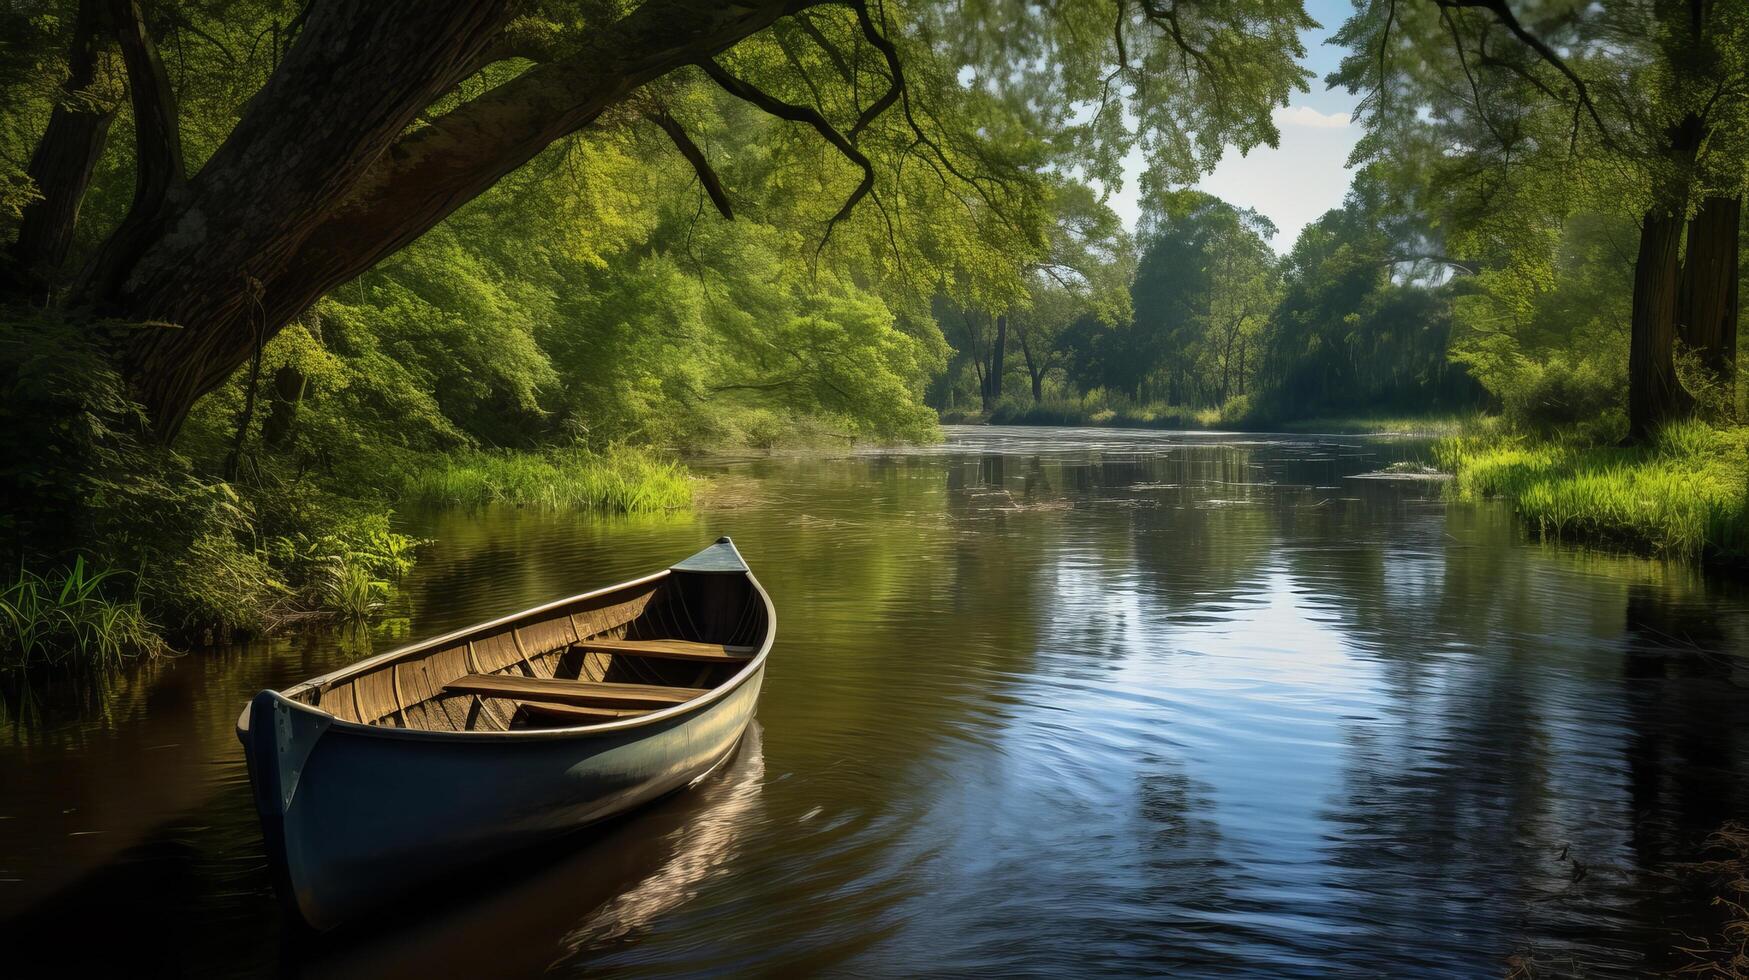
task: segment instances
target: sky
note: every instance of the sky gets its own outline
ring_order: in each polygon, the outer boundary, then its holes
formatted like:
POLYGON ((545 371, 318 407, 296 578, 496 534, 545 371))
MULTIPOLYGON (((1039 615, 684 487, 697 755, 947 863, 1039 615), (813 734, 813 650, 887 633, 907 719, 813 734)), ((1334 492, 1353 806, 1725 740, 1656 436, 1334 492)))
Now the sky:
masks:
MULTIPOLYGON (((1304 64, 1314 73, 1310 93, 1295 93, 1288 107, 1276 109, 1275 120, 1281 134, 1279 149, 1259 146, 1243 157, 1231 147, 1215 170, 1195 186, 1236 205, 1257 210, 1276 224, 1279 232, 1270 244, 1281 254, 1289 250, 1303 227, 1341 203, 1353 175, 1344 165, 1361 132, 1350 116, 1358 98, 1343 90, 1325 91, 1323 78, 1337 67, 1342 50, 1323 43, 1353 11, 1349 0, 1306 0, 1306 10, 1322 26, 1301 36, 1308 53, 1304 64)), ((1141 152, 1133 151, 1125 160, 1124 187, 1107 201, 1133 231, 1139 216, 1138 179, 1145 165, 1141 152)))

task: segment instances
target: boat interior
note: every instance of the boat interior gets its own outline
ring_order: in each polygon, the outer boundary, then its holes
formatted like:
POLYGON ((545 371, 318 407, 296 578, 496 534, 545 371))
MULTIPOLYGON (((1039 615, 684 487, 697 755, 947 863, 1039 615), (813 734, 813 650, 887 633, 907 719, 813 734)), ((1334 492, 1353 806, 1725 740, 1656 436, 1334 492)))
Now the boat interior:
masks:
POLYGON ((769 628, 765 603, 746 574, 675 572, 523 615, 461 635, 441 638, 288 690, 284 696, 346 720, 369 725, 437 731, 511 731, 599 724, 653 712, 692 700, 733 677, 758 651, 769 628))

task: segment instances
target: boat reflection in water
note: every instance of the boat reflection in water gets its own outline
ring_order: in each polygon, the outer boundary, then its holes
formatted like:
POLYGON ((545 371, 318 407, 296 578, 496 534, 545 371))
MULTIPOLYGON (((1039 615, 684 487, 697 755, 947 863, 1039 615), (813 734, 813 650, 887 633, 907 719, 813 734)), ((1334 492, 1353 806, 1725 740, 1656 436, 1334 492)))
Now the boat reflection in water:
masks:
POLYGON ((632 814, 584 831, 589 839, 531 853, 518 863, 458 881, 459 900, 402 911, 401 915, 327 937, 292 965, 293 972, 324 976, 520 976, 560 968, 575 958, 594 956, 635 941, 663 916, 673 911, 733 865, 744 841, 760 833, 766 769, 760 725, 751 723, 730 760, 688 792, 676 794, 632 814))

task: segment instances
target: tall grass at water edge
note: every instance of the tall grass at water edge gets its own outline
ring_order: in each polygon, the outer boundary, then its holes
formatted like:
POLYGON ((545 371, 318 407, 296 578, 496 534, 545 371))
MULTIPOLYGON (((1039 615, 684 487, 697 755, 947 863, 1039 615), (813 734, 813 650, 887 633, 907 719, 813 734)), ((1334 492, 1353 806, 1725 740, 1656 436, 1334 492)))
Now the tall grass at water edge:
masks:
POLYGON ((161 638, 143 613, 137 596, 120 599, 112 597, 125 574, 112 570, 92 571, 79 556, 71 565, 45 575, 21 566, 0 592, 0 668, 14 670, 71 664, 77 656, 79 666, 111 668, 135 656, 156 654, 164 648, 161 638))
POLYGON ((693 489, 685 468, 642 451, 618 449, 599 454, 570 450, 539 453, 479 452, 453 457, 411 475, 403 488, 402 501, 429 505, 476 506, 495 503, 556 509, 575 509, 617 513, 635 513, 683 509, 692 503, 693 489))
POLYGON ((1434 447, 1442 466, 1456 473, 1453 492, 1461 498, 1498 497, 1508 499, 1540 534, 1554 539, 1617 543, 1665 557, 1741 563, 1749 560, 1749 427, 1716 428, 1697 421, 1669 425, 1645 446, 1624 447, 1480 435, 1446 439, 1434 447))

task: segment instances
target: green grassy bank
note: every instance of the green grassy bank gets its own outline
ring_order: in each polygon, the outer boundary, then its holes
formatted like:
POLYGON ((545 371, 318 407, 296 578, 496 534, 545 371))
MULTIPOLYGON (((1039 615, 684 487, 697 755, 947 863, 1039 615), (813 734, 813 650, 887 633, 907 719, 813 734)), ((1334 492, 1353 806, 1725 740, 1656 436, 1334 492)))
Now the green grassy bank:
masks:
POLYGON ((1554 540, 1616 544, 1662 557, 1739 564, 1749 561, 1749 427, 1717 428, 1698 421, 1666 427, 1650 444, 1634 447, 1602 446, 1557 440, 1543 441, 1485 435, 1460 436, 1445 440, 1435 448, 1442 465, 1456 473, 1453 491, 1461 500, 1495 496, 1510 501, 1538 533, 1554 540))
POLYGON ((404 503, 424 505, 475 506, 497 503, 612 513, 639 513, 683 509, 692 503, 692 483, 684 466, 643 452, 621 449, 598 455, 569 449, 538 453, 473 452, 446 458, 408 476, 400 498, 404 503))

